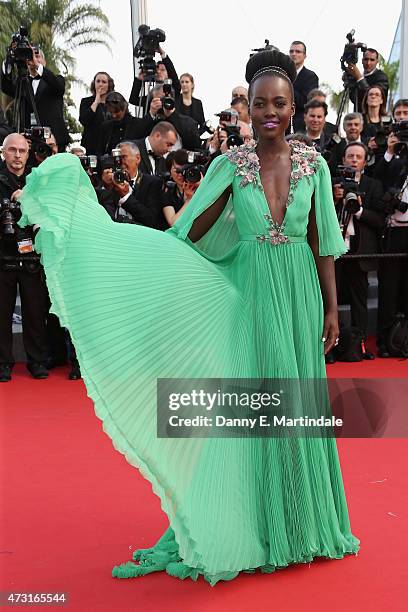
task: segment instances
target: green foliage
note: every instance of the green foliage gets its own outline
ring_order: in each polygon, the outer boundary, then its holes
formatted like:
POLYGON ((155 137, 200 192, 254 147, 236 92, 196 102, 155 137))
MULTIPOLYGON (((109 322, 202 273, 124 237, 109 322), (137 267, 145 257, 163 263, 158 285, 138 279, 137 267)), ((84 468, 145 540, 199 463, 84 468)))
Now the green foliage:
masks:
MULTIPOLYGON (((80 132, 80 126, 72 116, 69 109, 75 106, 71 97, 71 84, 78 81, 74 74, 75 68, 74 51, 81 46, 103 45, 109 48, 109 41, 111 37, 109 30, 109 20, 100 8, 91 2, 81 2, 77 0, 11 0, 0 4, 0 54, 3 59, 14 32, 17 32, 21 25, 27 27, 30 41, 40 46, 45 55, 48 68, 56 73, 62 74, 66 79, 66 87, 64 103, 65 109, 65 116, 71 134, 80 132)), ((7 101, 3 101, 3 107, 7 107, 7 101)))
POLYGON ((399 81, 399 68, 400 64, 399 60, 392 62, 386 62, 383 56, 380 55, 379 62, 379 68, 384 71, 387 76, 389 83, 389 90, 387 104, 388 110, 392 110, 392 106, 395 95, 398 89, 399 81))

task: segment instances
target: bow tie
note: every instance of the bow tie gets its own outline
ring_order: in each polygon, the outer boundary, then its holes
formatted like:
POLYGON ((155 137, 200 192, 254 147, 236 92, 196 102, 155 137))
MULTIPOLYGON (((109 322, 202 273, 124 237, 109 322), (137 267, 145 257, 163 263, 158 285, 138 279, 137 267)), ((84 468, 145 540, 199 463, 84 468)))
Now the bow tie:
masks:
POLYGON ((40 80, 41 78, 41 76, 39 75, 35 76, 30 76, 30 78, 32 81, 35 80, 40 80))
POLYGON ((156 160, 160 158, 160 156, 156 154, 153 150, 149 150, 148 153, 148 155, 152 157, 152 158, 156 160))

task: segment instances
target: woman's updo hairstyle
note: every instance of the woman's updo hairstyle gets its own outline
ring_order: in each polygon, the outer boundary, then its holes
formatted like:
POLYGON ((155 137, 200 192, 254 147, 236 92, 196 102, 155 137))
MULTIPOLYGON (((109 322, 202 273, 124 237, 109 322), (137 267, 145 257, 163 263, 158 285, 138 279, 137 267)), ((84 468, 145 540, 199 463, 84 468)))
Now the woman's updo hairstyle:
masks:
POLYGON ((254 82, 260 77, 264 75, 269 75, 284 78, 289 83, 292 94, 292 99, 294 99, 293 84, 297 75, 296 66, 289 56, 275 49, 273 50, 265 50, 258 52, 251 56, 247 63, 245 77, 249 85, 248 95, 251 99, 251 90, 254 82))

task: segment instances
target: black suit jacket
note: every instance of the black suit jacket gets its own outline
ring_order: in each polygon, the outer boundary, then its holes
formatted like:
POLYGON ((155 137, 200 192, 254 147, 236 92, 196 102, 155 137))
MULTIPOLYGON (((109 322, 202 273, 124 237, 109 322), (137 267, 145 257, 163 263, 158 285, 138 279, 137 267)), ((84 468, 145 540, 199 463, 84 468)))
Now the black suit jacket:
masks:
MULTIPOLYGON (((146 175, 142 175, 139 183, 134 186, 132 195, 120 206, 131 215, 133 223, 157 229, 163 229, 162 214, 162 182, 158 177, 146 175)), ((99 201, 114 221, 117 219, 118 203, 120 196, 115 190, 107 190, 102 188, 96 190, 97 196, 99 201)))
MULTIPOLYGON (((63 98, 65 90, 65 79, 60 75, 54 75, 51 71, 44 67, 42 76, 39 83, 34 99, 38 112, 41 125, 50 127, 60 148, 63 149, 69 142, 69 135, 67 127, 64 120, 63 111, 63 98)), ((7 95, 14 98, 16 91, 16 82, 12 79, 12 75, 5 74, 2 70, 1 77, 1 89, 7 95)), ((30 101, 27 99, 26 111, 24 121, 27 128, 31 125, 30 115, 33 111, 30 101)))
POLYGON ((305 105, 307 101, 307 94, 313 89, 317 88, 319 83, 317 74, 303 66, 298 75, 293 85, 295 97, 295 114, 293 118, 293 123, 295 132, 303 132, 305 128, 303 118, 305 105))
POLYGON ((135 141, 135 143, 138 147, 140 152, 141 157, 141 161, 139 167, 139 171, 143 173, 143 174, 152 175, 156 174, 157 175, 166 173, 166 165, 164 157, 156 158, 155 163, 155 172, 153 172, 153 168, 151 162, 151 157, 148 153, 145 142, 145 139, 140 139, 135 141))
MULTIPOLYGON (((168 78, 172 80, 172 86, 174 90, 176 98, 180 95, 181 89, 180 82, 176 71, 174 65, 168 56, 164 60, 160 60, 164 63, 168 74, 168 78)), ((140 101, 140 94, 142 86, 143 81, 136 77, 133 82, 131 93, 129 99, 129 103, 138 106, 140 101)), ((142 104, 143 108, 145 107, 146 97, 142 95, 142 104)))
POLYGON ((2 144, 4 140, 5 137, 11 133, 12 133, 12 129, 9 126, 7 122, 3 111, 1 107, 0 108, 0 144, 2 144))
POLYGON ((183 99, 181 95, 176 99, 176 108, 179 113, 187 116, 195 120, 200 127, 205 124, 205 119, 202 102, 198 99, 193 97, 192 99, 192 103, 190 107, 184 107, 183 103, 183 99))
POLYGON ((93 154, 97 154, 100 134, 102 124, 107 120, 107 112, 104 104, 99 104, 95 112, 91 108, 91 106, 95 100, 95 95, 81 99, 79 115, 79 120, 84 128, 81 143, 85 148, 88 155, 93 154))
MULTIPOLYGON (((379 181, 365 175, 363 175, 360 182, 359 189, 365 194, 362 196, 363 212, 359 219, 354 218, 353 222, 355 230, 355 236, 350 237, 350 253, 367 254, 378 253, 380 248, 379 240, 385 223, 385 213, 382 199, 383 191, 382 185, 379 181)), ((374 270, 377 266, 377 261, 370 259, 362 259, 358 261, 360 266, 364 271, 374 270)), ((336 203, 336 210, 338 211, 340 205, 336 203)))
POLYGON ((362 112, 362 103, 365 93, 370 86, 379 85, 383 90, 385 94, 385 103, 388 95, 389 84, 387 75, 381 69, 376 69, 373 73, 365 77, 361 80, 355 83, 355 84, 350 90, 350 99, 353 104, 356 111, 362 112), (355 106, 356 94, 357 92, 357 109, 355 106))
POLYGON ((374 177, 382 183, 385 191, 392 187, 398 189, 402 188, 407 175, 406 167, 404 161, 399 158, 393 157, 389 162, 384 159, 384 155, 377 165, 374 172, 374 177))
POLYGON ((162 120, 170 123, 173 125, 181 139, 183 148, 190 150, 201 149, 201 140, 199 136, 198 125, 196 121, 190 117, 180 114, 176 109, 169 117, 161 116, 158 117, 157 122, 162 120))
POLYGON ((138 118, 132 117, 129 113, 119 122, 112 119, 105 121, 101 124, 98 148, 98 155, 102 155, 108 153, 120 142, 126 140, 134 140, 148 136, 156 123, 149 113, 144 118, 138 118))

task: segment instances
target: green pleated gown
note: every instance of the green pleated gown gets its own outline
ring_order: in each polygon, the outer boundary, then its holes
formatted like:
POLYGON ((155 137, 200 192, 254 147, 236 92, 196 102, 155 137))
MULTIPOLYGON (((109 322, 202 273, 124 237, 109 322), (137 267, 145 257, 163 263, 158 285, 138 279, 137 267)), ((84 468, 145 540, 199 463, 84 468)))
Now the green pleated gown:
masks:
POLYGON ((112 569, 115 577, 131 577, 162 569, 175 577, 196 579, 201 574, 211 584, 260 568, 263 572, 319 557, 339 558, 358 551, 359 541, 352 535, 335 439, 313 438, 212 438, 158 439, 156 432, 156 384, 158 378, 326 378, 322 336, 324 313, 314 258, 305 236, 313 196, 321 256, 340 256, 345 250, 334 210, 329 172, 325 160, 308 146, 292 141, 290 191, 283 225, 272 220, 259 177, 259 162, 253 144, 235 148, 215 159, 190 203, 173 228, 164 233, 140 226, 114 223, 99 204, 91 184, 77 157, 62 153, 46 160, 29 176, 21 199, 23 214, 20 224, 40 224, 35 247, 41 253, 54 312, 72 336, 89 396, 93 399, 96 413, 117 450, 150 481, 169 520, 169 528, 153 548, 136 552, 133 560, 112 569), (194 220, 230 186, 233 192, 222 215, 202 239, 194 244, 187 237, 194 220))

